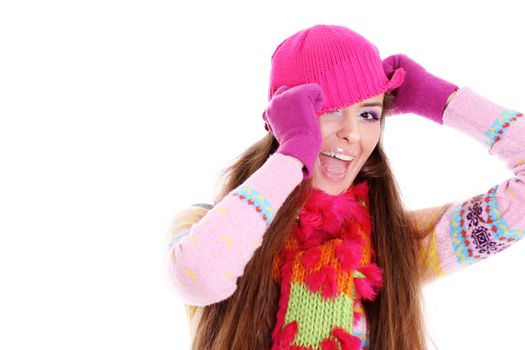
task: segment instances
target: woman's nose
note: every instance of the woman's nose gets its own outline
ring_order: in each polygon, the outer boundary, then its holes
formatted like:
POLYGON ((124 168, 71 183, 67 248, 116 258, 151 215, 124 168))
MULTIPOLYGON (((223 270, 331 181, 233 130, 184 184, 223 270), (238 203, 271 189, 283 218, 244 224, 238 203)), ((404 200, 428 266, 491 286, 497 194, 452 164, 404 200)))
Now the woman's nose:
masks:
POLYGON ((360 142, 359 124, 357 118, 350 115, 346 115, 342 123, 338 132, 338 137, 345 139, 350 143, 360 142))

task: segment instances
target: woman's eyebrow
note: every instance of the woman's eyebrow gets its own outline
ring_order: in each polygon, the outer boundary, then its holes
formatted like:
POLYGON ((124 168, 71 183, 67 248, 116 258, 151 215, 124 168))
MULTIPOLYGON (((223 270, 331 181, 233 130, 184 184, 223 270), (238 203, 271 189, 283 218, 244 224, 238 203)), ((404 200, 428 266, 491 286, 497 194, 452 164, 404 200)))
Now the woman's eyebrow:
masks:
POLYGON ((370 103, 365 103, 361 104, 362 107, 377 106, 382 107, 383 105, 382 103, 378 102, 368 102, 370 103))

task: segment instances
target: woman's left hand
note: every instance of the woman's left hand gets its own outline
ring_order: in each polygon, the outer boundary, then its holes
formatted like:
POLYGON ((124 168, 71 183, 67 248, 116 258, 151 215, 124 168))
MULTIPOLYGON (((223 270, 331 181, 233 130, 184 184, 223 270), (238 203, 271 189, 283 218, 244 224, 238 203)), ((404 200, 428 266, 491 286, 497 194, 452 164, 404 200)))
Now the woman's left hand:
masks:
POLYGON ((406 71, 403 83, 391 92, 395 95, 393 110, 388 115, 393 115, 405 113, 413 113, 422 116, 443 125, 443 114, 449 98, 458 88, 458 86, 429 73, 419 64, 404 54, 398 54, 387 57, 383 62, 383 67, 386 75, 390 79, 395 70, 401 67, 406 71))

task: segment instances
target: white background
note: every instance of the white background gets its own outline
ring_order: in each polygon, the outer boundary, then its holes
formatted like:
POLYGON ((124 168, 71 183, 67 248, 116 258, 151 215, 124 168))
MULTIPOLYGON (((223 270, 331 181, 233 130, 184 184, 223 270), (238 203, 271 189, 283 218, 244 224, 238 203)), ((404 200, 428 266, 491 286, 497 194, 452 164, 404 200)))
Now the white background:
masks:
MULTIPOLYGON (((185 349, 188 343, 188 329, 181 301, 168 289, 163 273, 162 256, 166 229, 175 212, 192 203, 211 202, 219 172, 266 132, 260 114, 266 106, 271 53, 282 40, 297 31, 318 23, 346 25, 364 36, 379 48, 382 58, 404 52, 434 74, 463 87, 468 86, 495 103, 525 112, 524 25, 520 2, 500 1, 487 4, 456 1, 415 2, 393 1, 264 1, 259 3, 214 1, 104 1, 2 1, 0 8, 0 349, 185 349)), ((521 242, 496 256, 431 284, 424 291, 429 333, 439 349, 525 349, 523 338, 525 244, 521 242)), ((440 126, 415 115, 403 115, 387 120, 384 143, 407 207, 414 209, 471 197, 514 176, 502 161, 489 155, 482 145, 458 131, 440 126)))

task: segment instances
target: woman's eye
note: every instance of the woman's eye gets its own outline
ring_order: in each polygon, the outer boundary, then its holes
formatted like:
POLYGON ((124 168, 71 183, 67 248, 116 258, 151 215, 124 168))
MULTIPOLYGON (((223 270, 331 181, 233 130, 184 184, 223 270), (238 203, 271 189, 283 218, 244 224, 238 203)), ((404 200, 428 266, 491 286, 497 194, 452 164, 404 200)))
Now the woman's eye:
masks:
POLYGON ((366 121, 373 122, 381 119, 380 118, 375 112, 366 111, 368 112, 364 112, 360 114, 362 115, 366 115, 370 116, 368 118, 366 117, 364 118, 366 121))
MULTIPOLYGON (((380 120, 380 116, 375 112, 370 111, 366 111, 359 114, 359 116, 362 116, 364 120, 371 122, 376 122, 374 121, 380 120)), ((343 115, 343 110, 341 109, 334 109, 336 110, 329 111, 328 110, 327 115, 332 116, 339 116, 343 115)))

